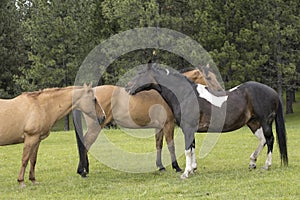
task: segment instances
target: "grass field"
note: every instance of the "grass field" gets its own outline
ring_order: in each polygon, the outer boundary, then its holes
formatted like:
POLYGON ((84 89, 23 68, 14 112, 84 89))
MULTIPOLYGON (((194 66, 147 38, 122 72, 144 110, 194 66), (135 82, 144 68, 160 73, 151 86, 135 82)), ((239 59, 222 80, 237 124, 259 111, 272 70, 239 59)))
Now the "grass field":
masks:
MULTIPOLYGON (((246 127, 237 131, 221 135, 216 146, 210 154, 202 159, 198 159, 198 171, 187 180, 180 180, 180 174, 176 173, 167 165, 167 172, 130 173, 114 170, 102 164, 90 155, 90 173, 88 178, 82 179, 76 172, 78 159, 75 138, 73 131, 67 132, 54 132, 41 143, 36 170, 36 175, 39 185, 32 185, 28 180, 28 173, 26 173, 26 189, 20 189, 16 181, 21 161, 22 144, 0 147, 0 199, 197 199, 300 199, 300 158, 299 154, 300 148, 299 144, 300 138, 300 98, 295 106, 295 114, 286 117, 286 123, 288 135, 289 167, 281 167, 277 143, 274 147, 273 164, 271 170, 265 171, 259 169, 248 171, 249 156, 259 143, 246 127)), ((123 148, 133 149, 139 152, 139 147, 144 149, 155 150, 154 136, 148 139, 133 139, 115 130, 104 133, 114 140, 123 144, 123 148)), ((259 168, 264 165, 266 157, 265 148, 257 162, 259 168)), ((199 149, 205 134, 196 134, 196 142, 199 149)), ((180 167, 185 168, 185 156, 178 157, 180 167)), ((155 165, 155 159, 152 164, 155 165)))

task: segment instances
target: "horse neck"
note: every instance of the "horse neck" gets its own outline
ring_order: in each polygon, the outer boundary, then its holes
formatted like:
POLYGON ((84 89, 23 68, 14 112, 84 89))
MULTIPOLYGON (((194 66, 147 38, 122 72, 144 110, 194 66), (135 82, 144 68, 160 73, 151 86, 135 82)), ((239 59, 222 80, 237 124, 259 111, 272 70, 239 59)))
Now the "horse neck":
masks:
POLYGON ((161 76, 155 77, 161 88, 161 92, 160 93, 161 95, 165 100, 171 108, 175 115, 176 120, 180 120, 179 118, 182 112, 181 107, 184 104, 192 102, 194 103, 198 103, 196 92, 196 85, 183 76, 177 75, 168 75, 166 76, 165 75, 161 76))
POLYGON ((196 88, 196 84, 190 81, 189 79, 182 75, 178 74, 172 75, 159 75, 155 77, 155 78, 162 89, 161 95, 163 96, 170 101, 176 96, 176 97, 179 101, 180 102, 184 100, 191 95, 195 94, 196 88), (170 93, 174 94, 173 95, 173 96, 169 94, 170 93))
POLYGON ((49 90, 44 92, 38 98, 41 108, 45 110, 47 114, 47 118, 51 121, 54 122, 60 119, 68 114, 72 109, 73 105, 72 100, 72 96, 74 88, 72 87, 66 87, 68 88, 54 89, 53 91, 49 90))
POLYGON ((224 89, 221 85, 219 81, 217 80, 216 75, 211 72, 209 72, 210 74, 210 80, 207 81, 208 88, 209 88, 216 91, 224 91, 224 89))

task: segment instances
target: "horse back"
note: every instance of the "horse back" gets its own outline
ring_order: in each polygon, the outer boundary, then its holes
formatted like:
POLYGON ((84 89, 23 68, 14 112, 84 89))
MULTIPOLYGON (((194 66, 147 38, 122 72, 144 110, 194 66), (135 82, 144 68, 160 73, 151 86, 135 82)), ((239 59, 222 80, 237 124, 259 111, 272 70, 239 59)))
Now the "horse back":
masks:
POLYGON ((279 97, 277 92, 275 90, 268 86, 264 84, 256 82, 250 81, 252 82, 246 82, 243 86, 248 99, 251 102, 253 111, 256 113, 264 113, 269 114, 277 109, 279 101, 279 97))
POLYGON ((106 114, 106 120, 105 124, 109 123, 113 119, 122 126, 129 128, 136 128, 140 126, 143 127, 148 125, 154 128, 160 126, 166 121, 173 121, 173 115, 171 110, 168 105, 160 95, 154 90, 147 91, 143 91, 134 95, 130 95, 126 92, 124 88, 116 86, 108 85, 103 85, 95 88, 95 96, 99 98, 99 102, 106 114), (157 121, 154 124, 153 120, 157 121))
MULTIPOLYGON (((218 112, 216 113, 223 113, 226 111, 224 124, 223 127, 223 132, 233 131, 243 126, 247 123, 252 119, 260 121, 260 119, 265 119, 270 116, 274 116, 277 110, 278 102, 278 95, 275 90, 263 84, 256 82, 246 82, 226 92, 228 96, 227 102, 221 108, 217 108, 218 112)), ((216 118, 220 117, 219 115, 212 117, 216 118)), ((210 125, 213 126, 213 124, 210 125)))

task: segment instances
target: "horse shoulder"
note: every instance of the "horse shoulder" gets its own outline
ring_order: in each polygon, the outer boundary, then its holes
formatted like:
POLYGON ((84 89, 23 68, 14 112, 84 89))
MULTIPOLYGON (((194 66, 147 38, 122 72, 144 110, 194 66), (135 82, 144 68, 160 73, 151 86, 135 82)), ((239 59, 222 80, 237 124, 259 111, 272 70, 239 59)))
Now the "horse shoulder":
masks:
POLYGON ((38 133, 42 134, 41 133, 43 130, 45 128, 50 130, 50 125, 45 127, 44 125, 48 123, 47 116, 47 111, 46 111, 40 106, 38 101, 37 98, 28 96, 27 98, 23 98, 22 100, 24 104, 26 101, 26 105, 23 106, 27 108, 28 109, 24 109, 24 118, 26 119, 25 121, 24 128, 24 132, 29 135, 33 135, 38 133))

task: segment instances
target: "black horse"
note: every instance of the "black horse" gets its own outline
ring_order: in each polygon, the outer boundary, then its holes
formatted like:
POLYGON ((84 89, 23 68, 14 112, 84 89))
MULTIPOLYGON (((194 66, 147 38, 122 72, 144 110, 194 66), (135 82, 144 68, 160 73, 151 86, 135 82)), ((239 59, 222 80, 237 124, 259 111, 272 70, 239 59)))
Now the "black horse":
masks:
POLYGON ((225 92, 212 92, 202 85, 193 83, 180 74, 169 70, 156 67, 149 64, 147 68, 141 71, 127 84, 126 89, 132 96, 140 91, 153 89, 157 90, 169 105, 173 111, 177 124, 181 127, 184 134, 185 142, 186 168, 181 178, 187 178, 189 173, 192 173, 197 166, 196 161, 194 132, 227 132, 235 130, 247 125, 260 141, 259 145, 255 151, 251 154, 249 168, 256 168, 256 160, 263 147, 267 144, 268 149, 266 162, 263 168, 268 169, 271 165, 274 140, 272 129, 272 124, 275 118, 276 125, 277 139, 280 151, 281 159, 286 166, 288 164, 288 160, 286 138, 286 133, 284 121, 282 104, 277 93, 271 88, 263 84, 255 82, 247 82, 225 92))

